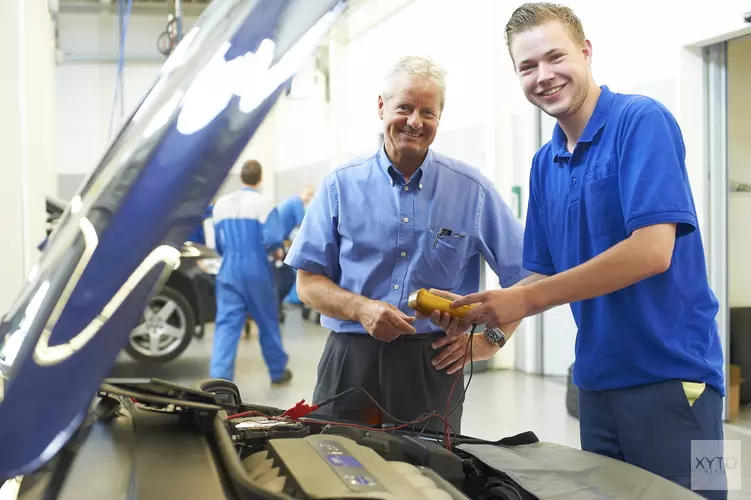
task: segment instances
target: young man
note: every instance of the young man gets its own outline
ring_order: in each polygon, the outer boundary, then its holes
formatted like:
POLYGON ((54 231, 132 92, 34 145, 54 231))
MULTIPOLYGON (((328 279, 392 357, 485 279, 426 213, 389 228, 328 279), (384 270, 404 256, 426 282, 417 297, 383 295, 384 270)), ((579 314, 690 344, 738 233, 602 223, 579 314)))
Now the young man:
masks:
MULTIPOLYGON (((694 462, 691 445, 693 440, 722 440, 723 361, 715 317, 719 305, 708 284, 704 252, 685 164, 685 149, 678 123, 660 102, 643 96, 619 94, 596 84, 591 73, 592 45, 585 37, 580 21, 569 8, 547 3, 531 3, 517 8, 506 26, 506 39, 526 99, 558 121, 551 140, 535 154, 531 173, 529 203, 524 246, 524 267, 536 274, 514 288, 469 295, 453 304, 481 303, 460 323, 463 327, 474 322, 497 327, 569 302, 578 326, 574 380, 580 389, 581 448, 632 463, 690 488, 694 462)), ((725 491, 706 491, 708 497, 725 498, 725 491)))

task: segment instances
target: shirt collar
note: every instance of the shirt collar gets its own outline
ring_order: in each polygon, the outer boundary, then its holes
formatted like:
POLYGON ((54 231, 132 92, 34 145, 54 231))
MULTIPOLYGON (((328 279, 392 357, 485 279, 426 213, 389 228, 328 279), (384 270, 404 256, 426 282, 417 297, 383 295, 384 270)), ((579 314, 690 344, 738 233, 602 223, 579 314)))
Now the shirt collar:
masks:
MULTIPOLYGON (((377 157, 377 163, 382 170, 388 174, 392 187, 397 182, 400 184, 406 184, 403 174, 396 169, 386 153, 384 144, 379 150, 377 157)), ((433 160, 433 150, 429 148, 426 156, 423 162, 410 179, 410 183, 417 184, 418 189, 422 189, 426 173, 429 171, 433 160)))
MULTIPOLYGON (((606 86, 601 86, 601 92, 594 110, 578 143, 591 143, 606 124, 612 102, 615 94, 606 86)), ((566 150, 567 138, 560 126, 556 123, 553 134, 551 145, 556 152, 554 156, 554 161, 557 162, 560 156, 566 154, 566 150)))

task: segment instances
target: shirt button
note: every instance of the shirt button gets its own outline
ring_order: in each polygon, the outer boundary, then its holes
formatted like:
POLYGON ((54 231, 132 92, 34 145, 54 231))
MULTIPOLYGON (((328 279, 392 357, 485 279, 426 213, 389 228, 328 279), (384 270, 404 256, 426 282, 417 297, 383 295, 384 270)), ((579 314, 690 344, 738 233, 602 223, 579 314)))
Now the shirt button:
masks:
POLYGON ((405 252, 401 252, 401 256, 404 257, 408 256, 407 255, 407 253, 405 252))
POLYGON ((576 178, 573 178, 572 180, 572 184, 575 185, 576 185, 576 178))
POLYGON ((409 223, 409 218, 407 217, 406 216, 403 220, 403 222, 407 223, 408 221, 409 223))
POLYGON ((419 189, 422 189, 423 188, 423 184, 421 182, 419 185, 419 189))
POLYGON ((392 287, 396 290, 400 289, 399 288, 399 285, 397 284, 396 284, 392 287))

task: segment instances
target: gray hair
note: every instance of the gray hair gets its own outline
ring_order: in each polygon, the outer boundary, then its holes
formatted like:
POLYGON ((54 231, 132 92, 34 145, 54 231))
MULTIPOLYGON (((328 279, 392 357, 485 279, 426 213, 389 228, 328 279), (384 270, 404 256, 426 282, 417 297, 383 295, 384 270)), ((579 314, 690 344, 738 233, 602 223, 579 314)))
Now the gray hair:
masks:
POLYGON ((438 86, 440 90, 440 112, 443 111, 446 99, 446 90, 445 81, 446 71, 429 57, 419 56, 406 56, 399 59, 391 68, 388 72, 384 80, 383 90, 381 94, 384 99, 392 97, 394 92, 394 82, 395 78, 401 75, 405 75, 421 77, 438 86))

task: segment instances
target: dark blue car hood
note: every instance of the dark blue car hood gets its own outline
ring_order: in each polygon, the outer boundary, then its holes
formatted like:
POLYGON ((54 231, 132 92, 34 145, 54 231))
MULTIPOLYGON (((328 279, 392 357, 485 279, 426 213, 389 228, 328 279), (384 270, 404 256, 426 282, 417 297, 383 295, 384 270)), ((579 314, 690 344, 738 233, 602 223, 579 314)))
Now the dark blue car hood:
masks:
POLYGON ((4 379, 4 394, 0 407, 0 481, 36 470, 59 451, 83 420, 100 385, 136 324, 153 290, 178 262, 180 245, 201 220, 205 208, 299 66, 315 51, 345 7, 345 0, 214 0, 164 65, 152 87, 61 218, 41 258, 16 301, 0 322, 0 365, 4 379))

